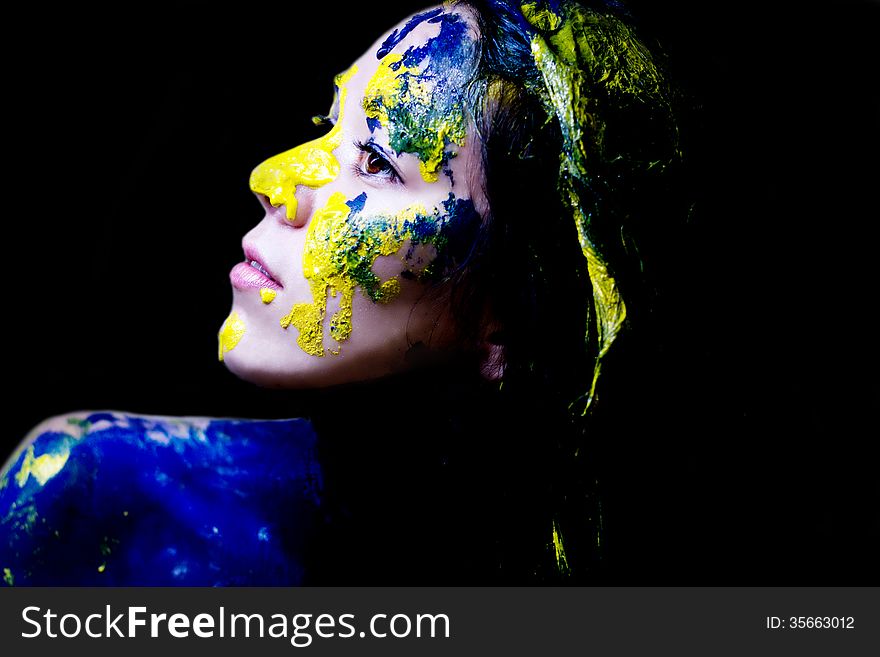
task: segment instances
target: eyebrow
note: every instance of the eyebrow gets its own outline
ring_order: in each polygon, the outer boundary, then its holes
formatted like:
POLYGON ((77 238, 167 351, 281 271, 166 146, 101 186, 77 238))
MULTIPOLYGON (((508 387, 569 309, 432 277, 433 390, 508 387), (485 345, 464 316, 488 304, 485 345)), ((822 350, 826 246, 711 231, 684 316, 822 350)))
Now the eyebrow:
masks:
POLYGON ((369 140, 366 143, 366 144, 375 148, 383 155, 389 158, 393 157, 395 159, 399 160, 399 154, 395 153, 393 150, 389 152, 382 146, 371 136, 369 140))

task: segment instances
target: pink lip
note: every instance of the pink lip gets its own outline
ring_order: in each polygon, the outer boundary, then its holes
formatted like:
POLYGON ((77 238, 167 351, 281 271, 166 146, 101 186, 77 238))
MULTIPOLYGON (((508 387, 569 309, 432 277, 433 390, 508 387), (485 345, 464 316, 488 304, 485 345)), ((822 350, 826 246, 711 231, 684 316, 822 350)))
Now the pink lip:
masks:
POLYGON ((230 281, 235 288, 243 290, 254 288, 269 288, 275 290, 283 289, 283 287, 266 265, 258 250, 251 244, 244 245, 245 261, 234 266, 230 272, 230 281), (252 262, 256 262, 259 267, 253 265, 252 262))

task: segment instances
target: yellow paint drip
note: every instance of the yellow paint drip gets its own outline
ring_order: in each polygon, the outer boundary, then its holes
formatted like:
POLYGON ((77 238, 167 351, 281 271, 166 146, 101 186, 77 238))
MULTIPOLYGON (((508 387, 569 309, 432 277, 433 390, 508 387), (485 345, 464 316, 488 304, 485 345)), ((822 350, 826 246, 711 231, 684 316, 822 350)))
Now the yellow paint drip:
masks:
POLYGON ((299 329, 298 345, 309 355, 324 356, 323 335, 323 322, 326 310, 328 292, 334 296, 341 292, 340 306, 330 322, 336 328, 334 338, 341 342, 349 337, 351 330, 351 316, 354 285, 334 263, 334 257, 344 245, 342 237, 350 210, 342 193, 336 192, 328 200, 327 204, 315 213, 309 225, 303 257, 303 272, 310 284, 313 302, 296 304, 288 315, 281 318, 281 326, 285 329, 292 325, 299 329))
POLYGON ((350 69, 336 78, 340 114, 333 128, 324 136, 272 157, 255 168, 250 177, 250 187, 253 192, 265 195, 274 207, 286 205, 286 218, 292 222, 296 219, 297 201, 295 196, 297 185, 304 185, 314 188, 320 187, 334 180, 339 173, 340 165, 333 152, 342 142, 342 120, 347 94, 346 84, 357 71, 357 67, 353 65, 350 69))
MULTIPOLYGON (((325 355, 323 328, 326 315, 328 294, 334 297, 340 294, 339 308, 330 319, 330 336, 338 342, 347 341, 352 331, 352 304, 355 289, 358 285, 352 263, 368 264, 371 268, 377 257, 396 254, 410 235, 401 227, 413 222, 416 216, 427 214, 422 205, 410 206, 387 220, 382 230, 372 230, 350 225, 348 218, 351 211, 343 194, 336 191, 328 200, 326 205, 315 212, 309 225, 303 256, 303 272, 310 285, 313 302, 296 304, 280 321, 282 328, 295 327, 299 330, 298 345, 308 354, 321 357, 325 355)), ((395 299, 402 289, 398 277, 392 277, 380 284, 374 300, 381 303, 387 303, 395 299)), ((338 354, 339 350, 331 350, 331 354, 338 354)))
POLYGON ((245 327, 244 323, 240 318, 237 312, 232 312, 225 321, 218 335, 218 340, 219 344, 218 351, 218 358, 222 362, 225 354, 235 348, 245 333, 245 327))
POLYGON ((9 568, 3 568, 3 580, 6 585, 11 587, 14 586, 14 576, 9 568))
POLYGON ((270 304, 275 298, 277 293, 272 288, 260 288, 260 295, 261 301, 265 304, 270 304))
POLYGON ((69 448, 66 444, 62 444, 57 452, 49 452, 35 458, 33 445, 28 447, 21 467, 15 478, 17 485, 22 489, 26 484, 29 477, 33 476, 41 487, 63 469, 69 457, 69 448))

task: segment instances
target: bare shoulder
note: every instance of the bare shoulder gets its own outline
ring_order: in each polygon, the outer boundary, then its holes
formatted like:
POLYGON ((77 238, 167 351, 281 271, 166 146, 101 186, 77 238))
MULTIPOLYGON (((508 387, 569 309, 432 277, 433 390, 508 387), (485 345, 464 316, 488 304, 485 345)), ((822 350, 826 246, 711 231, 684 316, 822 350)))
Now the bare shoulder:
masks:
POLYGON ((316 458, 315 435, 308 420, 278 420, 144 415, 115 411, 81 411, 47 418, 32 429, 0 472, 0 574, 7 585, 213 585, 217 583, 275 582, 276 573, 287 573, 285 582, 296 582, 300 571, 288 570, 282 530, 292 522, 298 527, 308 527, 319 500, 323 473, 316 458), (254 554, 263 559, 267 549, 271 552, 264 571, 253 570, 254 560, 242 558, 242 554, 254 554))
POLYGON ((47 418, 31 429, 11 455, 6 459, 0 472, 0 478, 5 478, 10 467, 24 458, 23 462, 37 467, 35 471, 46 475, 63 467, 71 441, 80 441, 93 434, 113 429, 134 432, 152 432, 155 439, 163 441, 173 436, 189 437, 193 431, 205 431, 214 418, 204 417, 182 417, 136 414, 119 411, 76 411, 47 418), (38 456, 34 456, 34 449, 38 445, 52 448, 38 456))
POLYGON ((129 449, 135 446, 138 450, 167 448, 179 451, 185 446, 188 450, 198 446, 200 452, 209 455, 229 441, 256 436, 285 436, 292 431, 299 435, 310 434, 311 430, 307 421, 302 419, 268 420, 195 416, 170 416, 139 414, 121 411, 102 410, 71 412, 47 418, 35 426, 6 460, 0 472, 0 488, 5 487, 13 477, 21 487, 31 476, 41 485, 62 470, 70 457, 71 450, 89 446, 125 444, 129 449))

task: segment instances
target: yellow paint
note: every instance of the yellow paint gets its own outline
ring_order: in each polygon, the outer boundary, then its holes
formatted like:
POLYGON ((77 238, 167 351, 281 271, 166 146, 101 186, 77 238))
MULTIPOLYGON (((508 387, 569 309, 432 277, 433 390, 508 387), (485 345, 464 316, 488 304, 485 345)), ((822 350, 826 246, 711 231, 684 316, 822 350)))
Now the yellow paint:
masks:
MULTIPOLYGON (((299 329, 298 345, 308 354, 321 357, 325 355, 323 328, 326 312, 328 295, 341 296, 338 309, 330 319, 330 336, 339 343, 348 340, 352 330, 352 302, 357 282, 351 269, 352 263, 373 265, 377 257, 396 254, 409 236, 403 226, 413 223, 416 216, 428 214, 422 205, 413 205, 387 219, 382 230, 372 230, 363 226, 352 226, 348 220, 350 209, 343 194, 336 191, 328 200, 326 205, 315 212, 309 225, 303 256, 303 272, 310 285, 313 302, 296 304, 279 322, 285 330, 291 325, 299 329)), ((391 277, 380 284, 374 300, 381 303, 388 303, 396 298, 402 289, 398 277, 391 277)), ((339 354, 339 349, 329 350, 334 355, 339 354)))
POLYGON ((97 570, 99 573, 103 573, 106 569, 106 563, 102 563, 102 564, 98 566, 97 570))
MULTIPOLYGON (((421 126, 420 132, 429 136, 428 143, 421 146, 418 154, 421 177, 427 182, 437 182, 447 143, 453 142, 464 146, 466 135, 466 125, 461 114, 450 117, 429 111, 436 105, 433 95, 436 83, 428 76, 418 76, 418 67, 406 67, 401 62, 403 55, 398 53, 390 53, 381 60, 377 69, 365 88, 363 106, 367 117, 376 120, 388 130, 393 119, 389 115, 389 108, 417 108, 418 120, 429 125, 421 126), (398 64, 396 71, 391 67, 398 64), (407 81, 405 89, 403 83, 407 81)), ((392 147, 396 148, 392 137, 392 147)))
POLYGON ((562 536, 554 520, 552 524, 552 532, 556 563, 558 569, 561 574, 570 574, 570 568, 567 559, 563 543, 562 536))
POLYGON ((9 568, 3 568, 3 581, 10 587, 14 586, 14 576, 9 568))
POLYGON ((237 312, 232 312, 225 321, 218 335, 218 340, 219 344, 218 351, 218 358, 222 362, 225 354, 235 348, 245 333, 245 327, 244 323, 240 318, 237 312))
POLYGON ((586 413, 594 399, 602 361, 626 320, 626 307, 616 282, 591 235, 592 214, 586 209, 573 181, 582 180, 588 188, 593 162, 606 157, 604 137, 605 126, 597 109, 594 88, 602 88, 605 94, 622 104, 666 104, 663 78, 647 48, 636 37, 629 26, 613 16, 570 4, 561 16, 533 1, 521 4, 523 15, 539 32, 532 37, 531 51, 546 87, 546 103, 549 111, 559 122, 564 142, 561 157, 560 192, 573 215, 582 252, 586 259, 591 284, 599 349, 584 409, 586 413))
POLYGON ((548 7, 542 7, 536 2, 526 2, 521 5, 522 12, 527 21, 538 29, 551 31, 558 29, 562 22, 561 17, 557 15, 548 7))
POLYGON ((272 288, 260 288, 260 295, 261 301, 265 304, 270 304, 275 298, 277 293, 272 288))
POLYGON ((250 177, 250 187, 253 192, 265 195, 274 207, 286 205, 286 218, 292 222, 296 219, 297 201, 295 196, 297 185, 304 185, 314 188, 320 187, 334 180, 339 173, 340 165, 333 152, 341 143, 343 138, 341 131, 343 115, 347 94, 347 84, 357 71, 357 66, 352 66, 348 71, 336 77, 336 83, 338 91, 339 117, 332 129, 324 136, 270 158, 255 168, 250 177))
POLYGON ((287 329, 291 324, 299 330, 298 345, 309 355, 324 356, 323 337, 323 321, 326 313, 327 297, 328 292, 334 296, 341 292, 340 309, 333 315, 332 322, 341 327, 337 332, 336 340, 346 340, 351 330, 351 312, 354 286, 346 283, 343 272, 339 272, 332 259, 333 254, 340 245, 320 240, 319 235, 339 234, 344 226, 350 210, 342 193, 336 192, 328 200, 326 205, 315 213, 309 225, 303 256, 303 272, 310 285, 313 302, 296 304, 290 312, 281 319, 281 327, 287 329))
POLYGON ((69 458, 69 448, 66 444, 62 444, 57 452, 46 453, 34 458, 34 449, 32 445, 28 447, 21 468, 15 477, 17 485, 22 488, 26 485, 29 477, 33 476, 40 486, 42 486, 61 471, 69 458))

